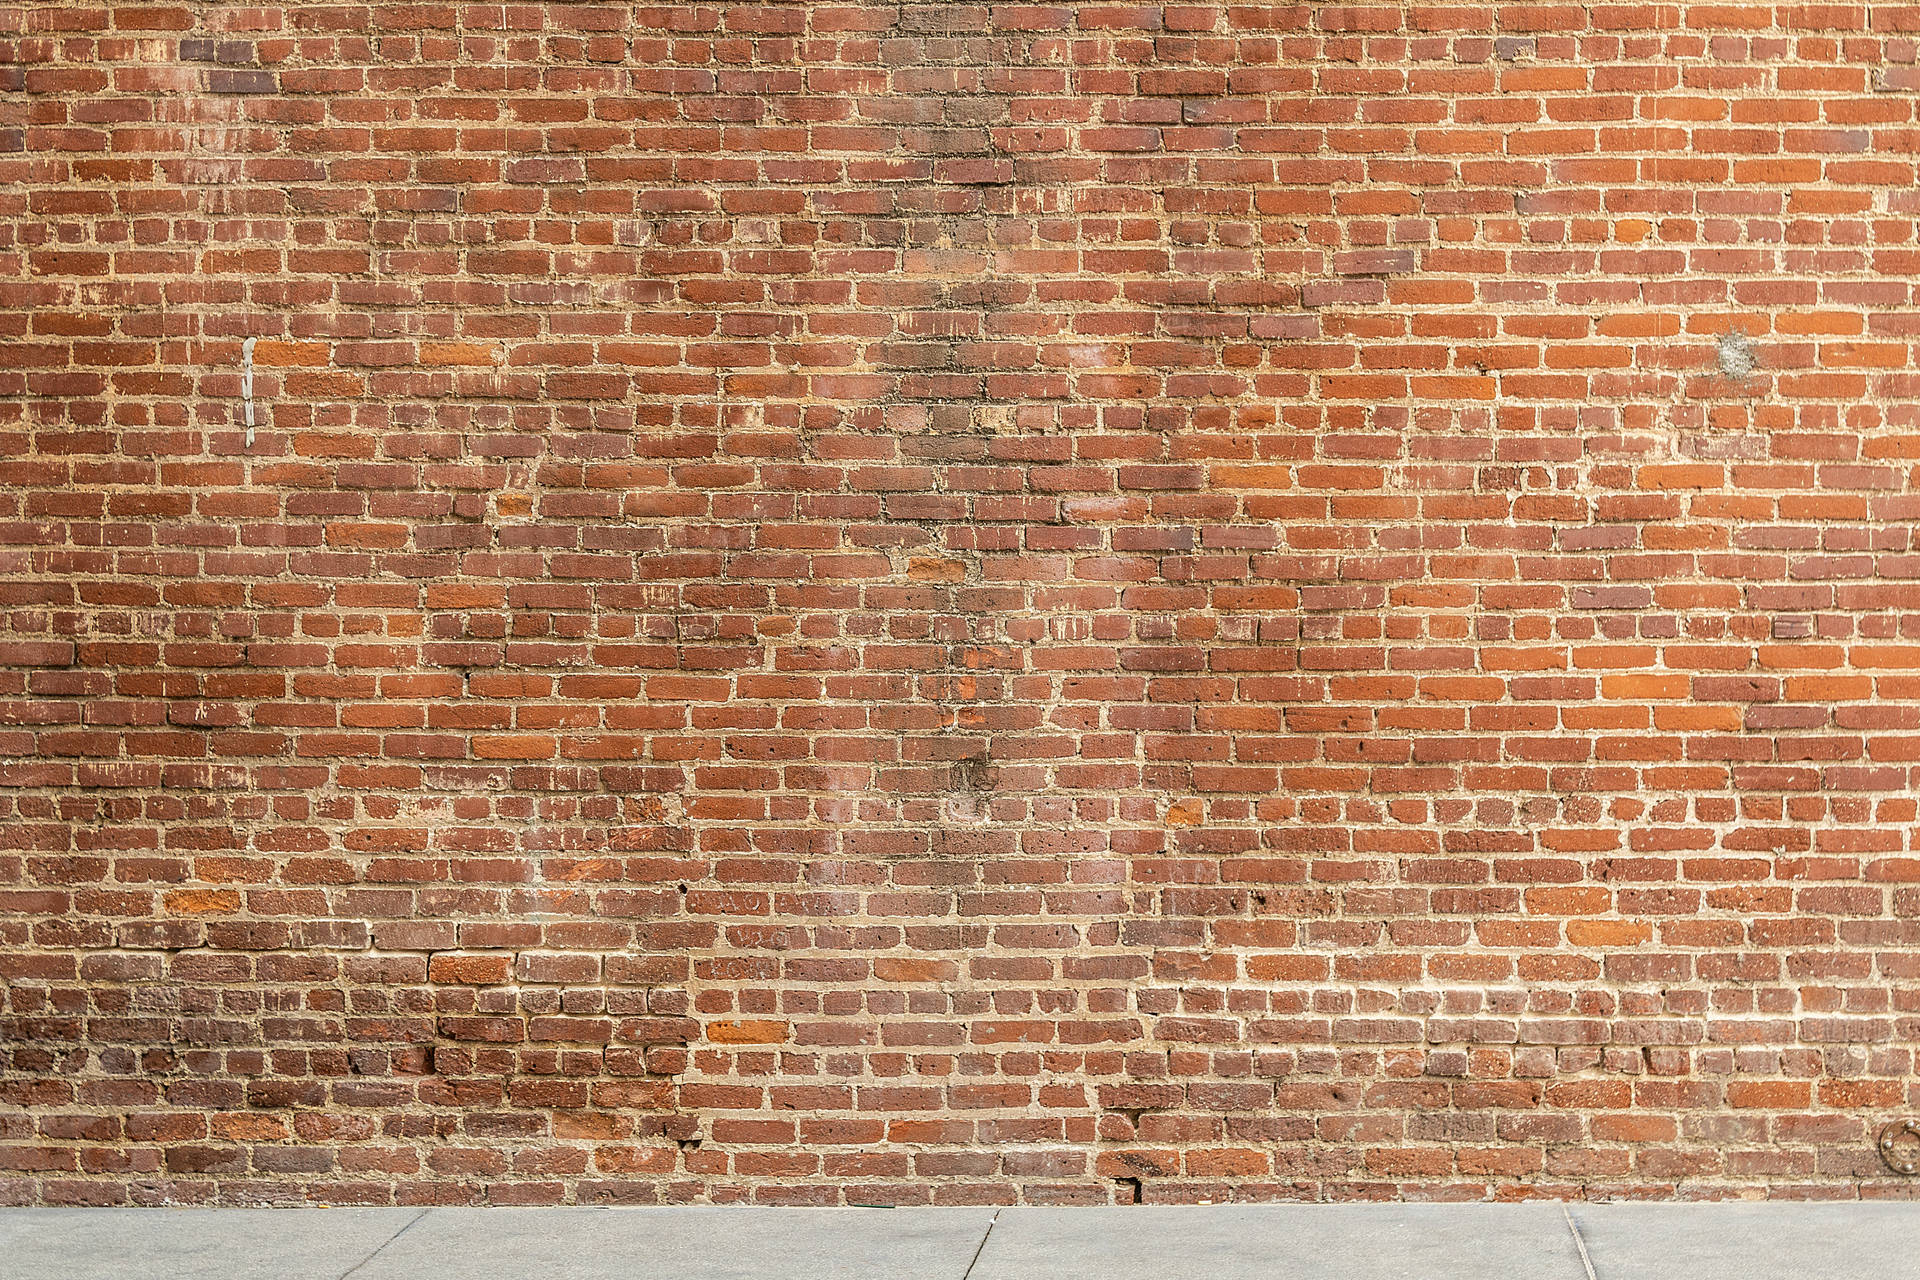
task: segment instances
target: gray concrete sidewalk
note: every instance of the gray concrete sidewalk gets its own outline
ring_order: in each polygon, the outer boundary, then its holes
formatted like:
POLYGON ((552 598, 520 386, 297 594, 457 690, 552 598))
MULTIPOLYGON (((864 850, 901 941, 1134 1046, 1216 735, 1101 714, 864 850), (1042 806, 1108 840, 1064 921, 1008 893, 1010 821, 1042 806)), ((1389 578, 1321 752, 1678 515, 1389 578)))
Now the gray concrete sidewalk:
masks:
POLYGON ((1402 1205, 952 1209, 767 1209, 702 1207, 581 1209, 0 1210, 0 1276, 8 1280, 528 1280, 827 1280, 1394 1280, 1920 1280, 1920 1203, 1402 1205))

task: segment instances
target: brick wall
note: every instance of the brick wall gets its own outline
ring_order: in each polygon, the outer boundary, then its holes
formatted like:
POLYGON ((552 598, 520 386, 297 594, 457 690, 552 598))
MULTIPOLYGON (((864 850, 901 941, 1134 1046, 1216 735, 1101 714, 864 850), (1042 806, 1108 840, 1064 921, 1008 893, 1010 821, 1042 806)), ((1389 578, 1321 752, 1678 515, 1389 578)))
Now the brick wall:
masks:
POLYGON ((22 1203, 1070 1202, 1553 1196, 1907 1196, 1873 1136, 1920 1101, 1920 817, 1920 490, 1918 5, 1618 5, 220 4, 0 8, 0 1201, 22 1203))

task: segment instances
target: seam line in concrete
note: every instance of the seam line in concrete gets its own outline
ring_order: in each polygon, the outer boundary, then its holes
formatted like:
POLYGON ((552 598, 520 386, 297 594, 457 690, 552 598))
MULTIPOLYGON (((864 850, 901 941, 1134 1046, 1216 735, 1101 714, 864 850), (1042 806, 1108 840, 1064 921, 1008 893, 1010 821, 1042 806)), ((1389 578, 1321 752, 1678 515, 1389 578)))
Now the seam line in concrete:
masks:
POLYGON ((1566 1223, 1575 1243, 1584 1271, 1586 1280, 1597 1280, 1597 1276, 1587 1247, 1567 1204, 1563 1202, 1561 1205, 1566 1223))
POLYGON ((371 1262, 384 1250, 427 1216, 432 1210, 423 1208, 415 1217, 403 1225, 365 1257, 341 1275, 338 1280, 346 1280, 371 1262))
POLYGON ((1004 1210, 1000 1209, 995 1211, 964 1273, 960 1280, 969 1280, 983 1252, 1000 1215, 1004 1210))

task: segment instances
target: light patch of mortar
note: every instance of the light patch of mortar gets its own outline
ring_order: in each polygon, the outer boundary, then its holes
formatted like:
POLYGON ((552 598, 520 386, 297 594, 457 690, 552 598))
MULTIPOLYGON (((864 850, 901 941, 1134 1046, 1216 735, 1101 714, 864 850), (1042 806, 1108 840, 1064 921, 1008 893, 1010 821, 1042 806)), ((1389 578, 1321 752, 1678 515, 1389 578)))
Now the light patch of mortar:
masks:
POLYGON ((1722 334, 1717 345, 1717 361, 1720 373, 1733 378, 1746 378, 1753 373, 1758 363, 1757 352, 1746 334, 1736 329, 1722 334))
POLYGON ((242 344, 242 391, 246 432, 245 441, 247 447, 252 448, 255 443, 255 409, 253 395, 254 352, 257 339, 249 336, 242 344))

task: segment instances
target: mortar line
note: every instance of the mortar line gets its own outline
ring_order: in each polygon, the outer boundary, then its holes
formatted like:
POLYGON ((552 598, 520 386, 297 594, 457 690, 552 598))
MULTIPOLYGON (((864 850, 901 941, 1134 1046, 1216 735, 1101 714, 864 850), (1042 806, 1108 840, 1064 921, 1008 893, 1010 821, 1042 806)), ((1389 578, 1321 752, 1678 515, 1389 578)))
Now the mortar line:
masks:
POLYGON ((988 1224, 980 1242, 970 1260, 961 1280, 969 1280, 983 1253, 992 1231, 1004 1209, 996 1209, 988 1224))
POLYGON ((1576 1223, 1571 1214, 1569 1206, 1563 1201, 1561 1206, 1566 1224, 1574 1240, 1585 1274, 1586 1280, 1597 1280, 1597 1276, 1587 1247, 1576 1223))
POLYGON ((419 1211, 416 1216, 397 1230, 364 1258, 340 1276, 338 1280, 346 1280, 367 1265, 389 1246, 427 1216, 432 1210, 428 1208, 419 1211))

